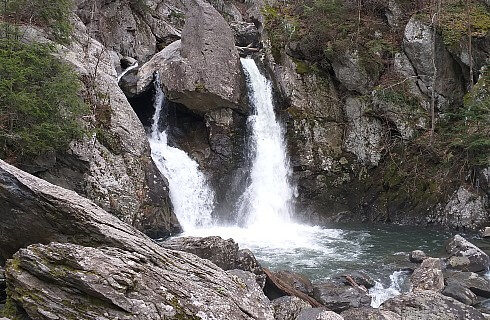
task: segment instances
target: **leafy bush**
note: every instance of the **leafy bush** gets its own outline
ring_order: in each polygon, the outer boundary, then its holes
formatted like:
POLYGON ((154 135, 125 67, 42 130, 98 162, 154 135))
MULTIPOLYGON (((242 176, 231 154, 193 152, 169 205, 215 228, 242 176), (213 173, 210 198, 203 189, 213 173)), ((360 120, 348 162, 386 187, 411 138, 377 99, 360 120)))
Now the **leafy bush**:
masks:
POLYGON ((36 156, 49 151, 65 150, 71 140, 81 137, 84 131, 78 119, 89 110, 79 95, 81 84, 73 70, 54 56, 54 48, 48 45, 36 43, 28 44, 23 43, 14 37, 0 39, 0 155, 4 157, 22 159, 36 156))

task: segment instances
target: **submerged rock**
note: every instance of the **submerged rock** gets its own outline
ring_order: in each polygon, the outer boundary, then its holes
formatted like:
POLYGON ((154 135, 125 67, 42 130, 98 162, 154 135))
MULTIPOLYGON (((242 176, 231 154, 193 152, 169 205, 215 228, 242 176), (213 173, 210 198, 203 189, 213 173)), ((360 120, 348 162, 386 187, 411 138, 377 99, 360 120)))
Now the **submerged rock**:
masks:
POLYGON ((301 311, 308 308, 311 308, 310 304, 301 299, 297 297, 291 296, 285 296, 272 300, 272 306, 274 310, 274 320, 296 320, 301 311))
POLYGON ((53 319, 56 314, 56 319, 133 319, 201 319, 205 318, 220 319, 273 319, 270 304, 250 274, 248 280, 228 274, 215 265, 192 254, 166 250, 157 246, 138 252, 109 247, 99 248, 84 247, 72 244, 51 243, 47 245, 32 245, 25 249, 19 250, 9 262, 6 270, 10 297, 24 309, 31 318, 43 320, 53 319))
POLYGON ((422 319, 441 320, 481 320, 485 319, 481 312, 474 308, 464 304, 454 299, 433 291, 419 291, 400 295, 388 300, 381 305, 381 310, 391 311, 396 314, 404 320, 418 320, 422 319))
POLYGON ((411 281, 413 288, 414 292, 422 290, 431 290, 439 292, 443 290, 444 286, 444 279, 442 270, 443 268, 443 263, 441 259, 435 258, 426 258, 418 268, 414 270, 413 274, 411 276, 411 281))
POLYGON ((455 235, 448 243, 445 248, 447 253, 451 256, 447 259, 448 266, 456 270, 475 272, 486 271, 490 265, 490 260, 489 256, 476 246, 459 235, 455 235))
POLYGON ((368 293, 356 288, 333 282, 328 282, 326 283, 318 284, 314 285, 314 290, 313 295, 316 300, 329 309, 336 312, 340 312, 351 308, 368 307, 371 302, 371 297, 366 294, 368 293))
POLYGON ((308 308, 310 309, 305 309, 300 313, 296 319, 297 320, 343 320, 343 317, 336 313, 331 311, 328 311, 323 308, 308 308))
POLYGON ((212 110, 221 108, 244 109, 240 104, 244 87, 244 78, 233 34, 228 24, 218 12, 209 4, 201 0, 192 0, 187 3, 188 9, 186 21, 182 33, 182 39, 174 42, 152 57, 152 59, 141 67, 138 73, 138 93, 145 91, 150 85, 155 71, 160 72, 162 84, 169 99, 182 104, 196 113, 203 114, 212 110))
POLYGON ((426 259, 428 258, 424 251, 420 250, 415 250, 411 252, 410 251, 409 258, 410 262, 417 263, 421 263, 426 259))

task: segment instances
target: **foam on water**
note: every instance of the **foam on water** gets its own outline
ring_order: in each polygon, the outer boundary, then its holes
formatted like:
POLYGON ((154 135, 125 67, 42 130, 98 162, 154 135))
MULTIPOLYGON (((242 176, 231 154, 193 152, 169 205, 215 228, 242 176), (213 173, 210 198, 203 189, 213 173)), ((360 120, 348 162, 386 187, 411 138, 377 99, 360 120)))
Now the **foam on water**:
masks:
POLYGON ((381 282, 377 281, 374 287, 369 290, 369 294, 372 298, 371 303, 372 308, 379 308, 380 305, 387 300, 396 296, 407 290, 404 285, 408 278, 409 273, 405 271, 395 271, 390 277, 390 282, 389 286, 384 286, 381 282))

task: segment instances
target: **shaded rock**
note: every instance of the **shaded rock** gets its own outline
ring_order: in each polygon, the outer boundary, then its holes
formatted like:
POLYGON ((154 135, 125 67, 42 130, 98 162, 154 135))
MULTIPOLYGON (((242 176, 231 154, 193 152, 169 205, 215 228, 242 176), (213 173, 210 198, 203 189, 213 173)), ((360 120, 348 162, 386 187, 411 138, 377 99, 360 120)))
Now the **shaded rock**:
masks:
POLYGON ((486 225, 490 218, 490 213, 487 208, 489 204, 487 195, 483 193, 479 193, 478 190, 473 190, 465 186, 461 186, 451 197, 442 211, 438 216, 440 224, 459 229, 467 229, 476 230, 486 225))
POLYGON ((350 277, 356 283, 366 288, 367 289, 374 287, 376 283, 374 279, 372 278, 367 274, 361 271, 352 271, 354 272, 342 273, 344 274, 335 275, 332 280, 337 280, 342 281, 345 285, 349 285, 350 283, 347 279, 347 277, 350 277))
POLYGON ((418 291, 420 292, 407 293, 388 300, 381 305, 381 310, 391 311, 396 314, 404 320, 418 320, 422 319, 441 320, 481 320, 485 319, 481 312, 470 306, 464 304, 452 298, 443 295, 434 291, 418 291))
POLYGON ((295 320, 303 309, 312 308, 308 303, 301 299, 297 297, 291 296, 285 296, 272 300, 272 306, 274 310, 274 320, 295 320))
POLYGON ((477 297, 472 291, 456 282, 450 282, 444 289, 442 292, 443 295, 453 298, 465 304, 469 305, 473 305, 477 303, 477 297))
POLYGON ((188 3, 188 11, 185 25, 182 34, 182 40, 174 42, 158 53, 147 63, 142 66, 137 74, 139 78, 137 88, 138 93, 145 91, 149 87, 155 71, 160 72, 162 83, 168 98, 173 101, 183 104, 192 111, 202 114, 212 110, 226 107, 243 110, 240 104, 244 87, 244 79, 232 31, 221 15, 209 4, 201 0, 193 0, 188 3))
POLYGON ((350 308, 368 307, 371 302, 371 297, 367 295, 367 293, 353 287, 335 283, 333 282, 326 282, 328 283, 315 284, 314 287, 313 295, 315 299, 330 310, 337 312, 341 312, 350 308))
POLYGON ((294 272, 285 270, 281 270, 277 272, 274 272, 274 276, 293 288, 306 294, 312 297, 313 293, 313 286, 309 278, 304 275, 294 272))
POLYGON ((446 252, 451 256, 447 260, 448 266, 463 271, 479 272, 487 270, 490 265, 490 257, 480 249, 459 235, 455 235, 452 239, 450 239, 445 248, 446 252))
POLYGON ((260 265, 251 251, 247 249, 239 250, 238 245, 231 239, 225 240, 217 236, 212 236, 203 238, 197 237, 184 237, 174 238, 159 242, 161 246, 168 249, 182 251, 192 253, 200 257, 211 261, 224 270, 238 269, 251 272, 256 275, 258 284, 263 288, 265 284, 265 275, 260 265))
MULTIPOLYGON (((6 286, 5 271, 1 266, 0 268, 0 305, 1 305, 5 304, 6 298, 7 297, 6 292, 6 286)), ((1 310, 1 306, 0 308, 1 310)))
POLYGON ((202 318, 227 319, 273 319, 272 310, 267 299, 253 280, 245 282, 240 278, 228 274, 212 263, 188 253, 166 250, 150 243, 146 238, 140 238, 143 243, 147 242, 148 246, 139 252, 107 247, 101 248, 93 248, 70 244, 51 243, 47 245, 32 245, 25 249, 19 250, 9 262, 6 269, 10 297, 22 306, 29 316, 34 319, 53 319, 54 315, 63 319, 99 319, 103 317, 111 319, 195 319, 202 318))
POLYGON ((331 311, 328 311, 323 308, 309 308, 302 310, 296 319, 297 320, 343 320, 343 317, 336 313, 331 311))
POLYGON ((209 260, 224 270, 228 270, 235 269, 237 255, 239 247, 232 239, 225 240, 217 236, 213 236, 204 238, 194 237, 184 237, 174 238, 158 243, 163 247, 168 249, 182 251, 192 253, 200 257, 201 258, 209 260))
POLYGON ((421 263, 426 259, 428 258, 426 254, 421 250, 415 250, 411 252, 410 251, 409 258, 410 262, 417 263, 421 263))
POLYGON ((376 309, 372 308, 354 308, 342 312, 341 315, 345 320, 367 320, 365 319, 372 320, 400 320, 399 316, 389 311, 376 309))
POLYGON ((405 28, 403 43, 404 51, 420 78, 418 82, 420 89, 429 97, 432 86, 432 77, 436 79, 434 89, 438 96, 438 108, 442 110, 446 109, 450 105, 461 103, 463 95, 462 78, 456 62, 453 59, 445 47, 441 38, 438 34, 433 40, 433 34, 430 26, 422 21, 414 15, 407 24, 405 28), (435 74, 432 62, 433 53, 435 56, 436 69, 435 74), (435 42, 435 54, 434 52, 434 40, 435 42))
POLYGON ((463 272, 457 271, 447 270, 444 274, 446 285, 456 284, 461 286, 470 290, 477 295, 483 297, 490 298, 490 280, 475 273, 471 272, 463 272))
POLYGON ((422 290, 431 290, 439 292, 443 290, 444 286, 444 279, 442 271, 443 267, 443 263, 441 259, 435 258, 426 258, 422 263, 417 269, 416 268, 410 278, 413 288, 414 292, 422 290))
POLYGON ((258 30, 254 24, 249 22, 234 22, 229 24, 234 34, 235 40, 235 45, 242 47, 249 47, 256 48, 260 47, 260 34, 258 30))

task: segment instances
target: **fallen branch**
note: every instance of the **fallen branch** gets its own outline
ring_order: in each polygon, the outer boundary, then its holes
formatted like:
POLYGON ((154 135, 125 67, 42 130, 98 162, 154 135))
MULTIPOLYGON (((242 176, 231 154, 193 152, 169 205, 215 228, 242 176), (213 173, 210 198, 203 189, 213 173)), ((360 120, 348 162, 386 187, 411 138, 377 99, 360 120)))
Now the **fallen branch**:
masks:
POLYGON ((347 281, 352 287, 356 288, 361 291, 367 293, 368 291, 367 289, 362 286, 361 286, 355 282, 355 281, 351 276, 347 275, 345 277, 347 281))

